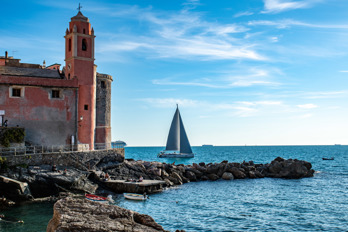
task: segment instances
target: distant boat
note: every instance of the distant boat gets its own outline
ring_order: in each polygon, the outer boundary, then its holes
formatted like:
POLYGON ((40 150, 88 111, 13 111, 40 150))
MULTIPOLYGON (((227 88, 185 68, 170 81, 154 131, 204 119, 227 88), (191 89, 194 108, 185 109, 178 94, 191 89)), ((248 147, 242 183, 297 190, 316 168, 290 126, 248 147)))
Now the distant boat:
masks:
POLYGON ((213 147, 213 145, 205 144, 203 145, 201 146, 203 147, 213 147))
POLYGON ((123 141, 119 140, 118 140, 114 142, 111 142, 112 146, 112 148, 123 148, 128 145, 123 141))
POLYGON ((326 160, 334 160, 334 157, 329 158, 325 158, 325 157, 321 159, 326 160))
POLYGON ((193 153, 187 136, 184 127, 177 104, 177 108, 172 121, 167 141, 166 148, 165 150, 160 152, 157 157, 164 158, 192 158, 194 157, 194 153, 193 153))
POLYGON ((147 196, 142 194, 129 193, 125 193, 123 194, 126 199, 133 200, 138 200, 143 201, 148 199, 148 197, 147 196))

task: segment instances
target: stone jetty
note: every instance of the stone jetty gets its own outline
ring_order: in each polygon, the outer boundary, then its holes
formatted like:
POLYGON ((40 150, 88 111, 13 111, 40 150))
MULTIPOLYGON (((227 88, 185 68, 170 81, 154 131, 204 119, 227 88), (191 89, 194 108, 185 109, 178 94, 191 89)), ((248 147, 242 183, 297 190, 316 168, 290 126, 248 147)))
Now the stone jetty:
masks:
POLYGON ((16 166, 2 171, 3 178, 0 181, 0 187, 3 186, 2 195, 13 201, 20 201, 27 200, 33 197, 38 198, 53 196, 57 196, 60 192, 85 193, 95 193, 103 189, 111 191, 116 193, 129 192, 141 193, 145 192, 150 193, 160 191, 167 187, 184 184, 188 182, 203 181, 229 180, 251 178, 251 179, 268 177, 273 178, 280 178, 295 179, 307 177, 312 177, 314 172, 311 163, 304 161, 293 159, 284 159, 279 157, 275 159, 270 163, 264 164, 256 164, 252 161, 239 163, 224 161, 220 163, 201 163, 189 165, 178 164, 178 165, 167 163, 130 160, 125 160, 122 162, 110 155, 99 160, 94 159, 90 161, 86 161, 89 167, 81 169, 70 166, 63 166, 57 165, 57 170, 53 171, 51 165, 26 166, 28 167, 16 166), (27 191, 28 196, 23 197, 23 186, 29 186, 30 192, 27 191), (103 181, 102 174, 107 173, 111 177, 111 181, 103 181), (133 182, 125 181, 131 179, 138 180, 143 176, 144 182, 133 182), (5 183, 7 182, 5 178, 12 178, 11 184, 5 183))
POLYGON ((166 182, 165 181, 155 180, 144 180, 140 182, 139 181, 119 180, 107 180, 109 181, 105 181, 105 185, 113 191, 113 192, 118 193, 122 193, 126 192, 131 193, 145 193, 143 192, 149 193, 153 193, 161 191, 166 184, 166 182))

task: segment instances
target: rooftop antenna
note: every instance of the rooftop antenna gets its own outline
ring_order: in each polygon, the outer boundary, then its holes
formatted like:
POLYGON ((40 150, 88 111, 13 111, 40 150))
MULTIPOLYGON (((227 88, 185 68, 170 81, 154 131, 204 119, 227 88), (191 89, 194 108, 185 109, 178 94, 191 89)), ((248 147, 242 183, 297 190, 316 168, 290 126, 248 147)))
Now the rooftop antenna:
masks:
POLYGON ((79 12, 80 12, 80 11, 82 7, 80 4, 80 2, 78 7, 79 8, 77 8, 79 12))
POLYGON ((15 52, 19 52, 15 50, 13 51, 12 52, 12 56, 14 57, 16 56, 14 56, 15 52))

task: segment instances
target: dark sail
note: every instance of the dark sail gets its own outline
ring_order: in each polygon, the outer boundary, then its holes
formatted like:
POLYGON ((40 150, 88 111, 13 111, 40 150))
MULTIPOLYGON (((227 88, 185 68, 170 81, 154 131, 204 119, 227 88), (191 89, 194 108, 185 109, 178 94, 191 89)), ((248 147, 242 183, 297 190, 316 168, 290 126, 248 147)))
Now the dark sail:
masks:
POLYGON ((164 150, 171 151, 180 151, 180 153, 184 153, 188 154, 192 153, 192 150, 185 131, 178 107, 177 108, 173 118, 170 129, 167 141, 166 149, 164 150))
POLYGON ((170 151, 179 150, 180 150, 180 129, 179 116, 179 112, 178 108, 177 108, 173 118, 169 132, 169 133, 166 146, 166 150, 170 151))
POLYGON ((180 153, 192 153, 192 150, 187 136, 185 131, 183 123, 179 112, 180 129, 180 153))

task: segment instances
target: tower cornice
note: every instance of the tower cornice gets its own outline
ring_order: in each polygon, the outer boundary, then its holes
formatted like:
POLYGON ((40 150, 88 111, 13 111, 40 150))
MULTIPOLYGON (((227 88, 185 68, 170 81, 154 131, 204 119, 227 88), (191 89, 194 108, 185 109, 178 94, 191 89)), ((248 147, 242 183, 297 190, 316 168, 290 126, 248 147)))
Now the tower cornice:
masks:
POLYGON ((73 60, 73 59, 87 61, 92 61, 96 60, 93 58, 89 58, 76 56, 75 56, 73 56, 67 59, 64 60, 67 62, 73 60))

